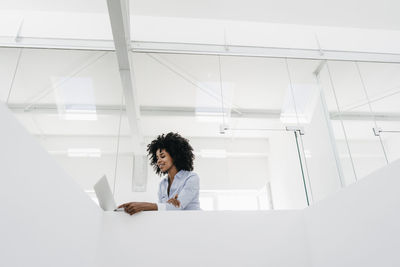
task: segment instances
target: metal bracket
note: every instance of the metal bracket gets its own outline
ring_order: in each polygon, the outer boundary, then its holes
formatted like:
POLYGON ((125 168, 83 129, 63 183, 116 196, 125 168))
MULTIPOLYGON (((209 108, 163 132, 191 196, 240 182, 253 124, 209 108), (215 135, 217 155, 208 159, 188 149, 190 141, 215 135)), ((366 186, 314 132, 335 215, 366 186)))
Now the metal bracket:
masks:
POLYGON ((220 134, 225 134, 228 129, 229 131, 229 125, 227 124, 220 124, 219 130, 220 134))
POLYGON ((14 39, 15 43, 19 43, 21 38, 20 36, 22 29, 22 28, 24 24, 24 18, 22 18, 20 22, 19 26, 14 39))
POLYGON ((317 34, 313 35, 315 36, 316 41, 321 58, 323 55, 324 57, 324 53, 321 46, 319 39, 317 34))
POLYGON ((304 127, 292 126, 286 126, 285 129, 286 127, 286 131, 290 131, 297 132, 301 135, 304 135, 305 134, 304 129, 304 127))
POLYGON ((372 129, 374 133, 375 136, 380 136, 381 132, 383 132, 382 128, 378 127, 373 127, 372 129))
POLYGON ((226 30, 225 28, 224 30, 224 48, 226 52, 229 52, 229 46, 227 41, 226 30))

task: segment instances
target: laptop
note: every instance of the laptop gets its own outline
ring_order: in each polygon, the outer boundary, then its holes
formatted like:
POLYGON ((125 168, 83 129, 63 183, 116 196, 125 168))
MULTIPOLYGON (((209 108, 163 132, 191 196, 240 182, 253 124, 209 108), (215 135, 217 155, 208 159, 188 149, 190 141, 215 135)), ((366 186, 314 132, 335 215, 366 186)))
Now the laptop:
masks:
POLYGON ((94 186, 94 190, 98 199, 100 207, 105 211, 124 211, 124 209, 122 208, 117 209, 113 195, 106 176, 104 174, 94 186))

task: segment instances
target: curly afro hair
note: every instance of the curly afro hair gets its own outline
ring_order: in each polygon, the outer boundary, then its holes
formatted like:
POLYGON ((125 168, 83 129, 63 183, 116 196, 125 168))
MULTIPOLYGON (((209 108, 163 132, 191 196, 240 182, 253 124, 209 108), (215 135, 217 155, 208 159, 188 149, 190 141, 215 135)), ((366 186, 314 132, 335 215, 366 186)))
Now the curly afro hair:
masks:
POLYGON ((182 170, 191 171, 193 170, 193 162, 195 157, 193 153, 193 149, 188 140, 183 137, 177 133, 169 132, 171 133, 160 135, 147 146, 147 151, 150 158, 150 163, 153 167, 155 171, 158 175, 166 174, 166 172, 161 172, 160 168, 157 165, 157 160, 156 151, 165 149, 169 153, 172 158, 174 164, 178 171, 182 170))

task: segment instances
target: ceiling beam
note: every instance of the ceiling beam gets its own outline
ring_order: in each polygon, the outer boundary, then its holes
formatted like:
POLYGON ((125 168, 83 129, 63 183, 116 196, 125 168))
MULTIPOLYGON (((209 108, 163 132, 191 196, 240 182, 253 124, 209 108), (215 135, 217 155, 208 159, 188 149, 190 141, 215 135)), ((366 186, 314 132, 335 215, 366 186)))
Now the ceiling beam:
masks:
MULTIPOLYGON (((208 116, 206 112, 202 112, 200 116, 196 111, 196 107, 181 107, 159 106, 140 106, 140 112, 142 117, 172 117, 176 116, 183 117, 208 116)), ((400 113, 396 112, 375 112, 372 115, 369 111, 363 112, 343 112, 339 113, 330 111, 329 115, 331 120, 341 120, 371 121, 375 120, 380 121, 400 121, 400 113)), ((270 119, 279 119, 282 111, 278 109, 248 109, 240 108, 238 113, 231 112, 231 117, 236 118, 241 118, 245 119, 249 118, 270 119)), ((58 109, 56 104, 33 104, 29 110, 25 110, 25 104, 10 104, 9 102, 8 107, 14 113, 19 114, 33 112, 36 114, 42 114, 46 115, 51 114, 58 114, 58 109)), ((119 116, 121 109, 120 105, 96 105, 96 114, 102 114, 119 116)), ((207 110, 212 114, 209 116, 215 116, 218 110, 217 108, 214 113, 211 107, 207 110)), ((125 107, 122 107, 122 112, 125 114, 125 107)))
POLYGON ((390 63, 400 63, 400 54, 396 53, 390 53, 370 52, 360 51, 332 50, 326 49, 322 50, 318 49, 312 49, 277 47, 251 46, 214 44, 206 43, 192 43, 170 42, 131 41, 131 51, 139 53, 189 54, 194 55, 212 55, 254 57, 281 58, 306 59, 327 60, 350 61, 375 62, 390 63))
POLYGON ((58 49, 63 50, 77 50, 114 51, 114 44, 112 40, 87 39, 69 38, 61 38, 31 37, 27 37, 19 36, 17 41, 13 38, 8 37, 0 36, 0 47, 15 48, 50 49, 54 50, 58 49))
POLYGON ((137 91, 135 87, 133 70, 129 51, 131 50, 130 43, 130 29, 129 6, 129 0, 107 0, 107 4, 108 8, 112 31, 119 69, 123 91, 124 92, 126 107, 126 112, 133 139, 134 152, 142 155, 144 145, 139 123, 140 117, 140 113, 137 96, 137 91))
MULTIPOLYGON (((307 49, 278 47, 246 46, 211 44, 188 43, 172 42, 161 42, 139 41, 137 40, 130 43, 131 51, 138 53, 154 53, 177 54, 208 55, 235 56, 273 58, 313 59, 322 60, 356 61, 369 62, 396 63, 400 63, 400 54, 396 53, 378 53, 361 51, 327 50, 323 49, 323 55, 319 49, 307 49)), ((53 38, 31 37, 19 37, 17 43, 13 38, 0 36, 0 47, 11 48, 35 48, 46 49, 81 50, 114 51, 113 40, 82 39, 72 38, 53 38)))

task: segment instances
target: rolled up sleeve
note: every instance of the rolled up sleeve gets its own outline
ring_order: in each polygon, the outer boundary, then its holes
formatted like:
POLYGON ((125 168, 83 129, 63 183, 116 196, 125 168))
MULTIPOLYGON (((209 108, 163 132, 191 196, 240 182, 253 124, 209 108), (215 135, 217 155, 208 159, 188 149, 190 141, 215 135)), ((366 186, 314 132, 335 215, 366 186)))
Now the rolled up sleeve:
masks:
POLYGON ((164 203, 157 203, 158 211, 165 211, 166 209, 166 205, 168 204, 164 203))

